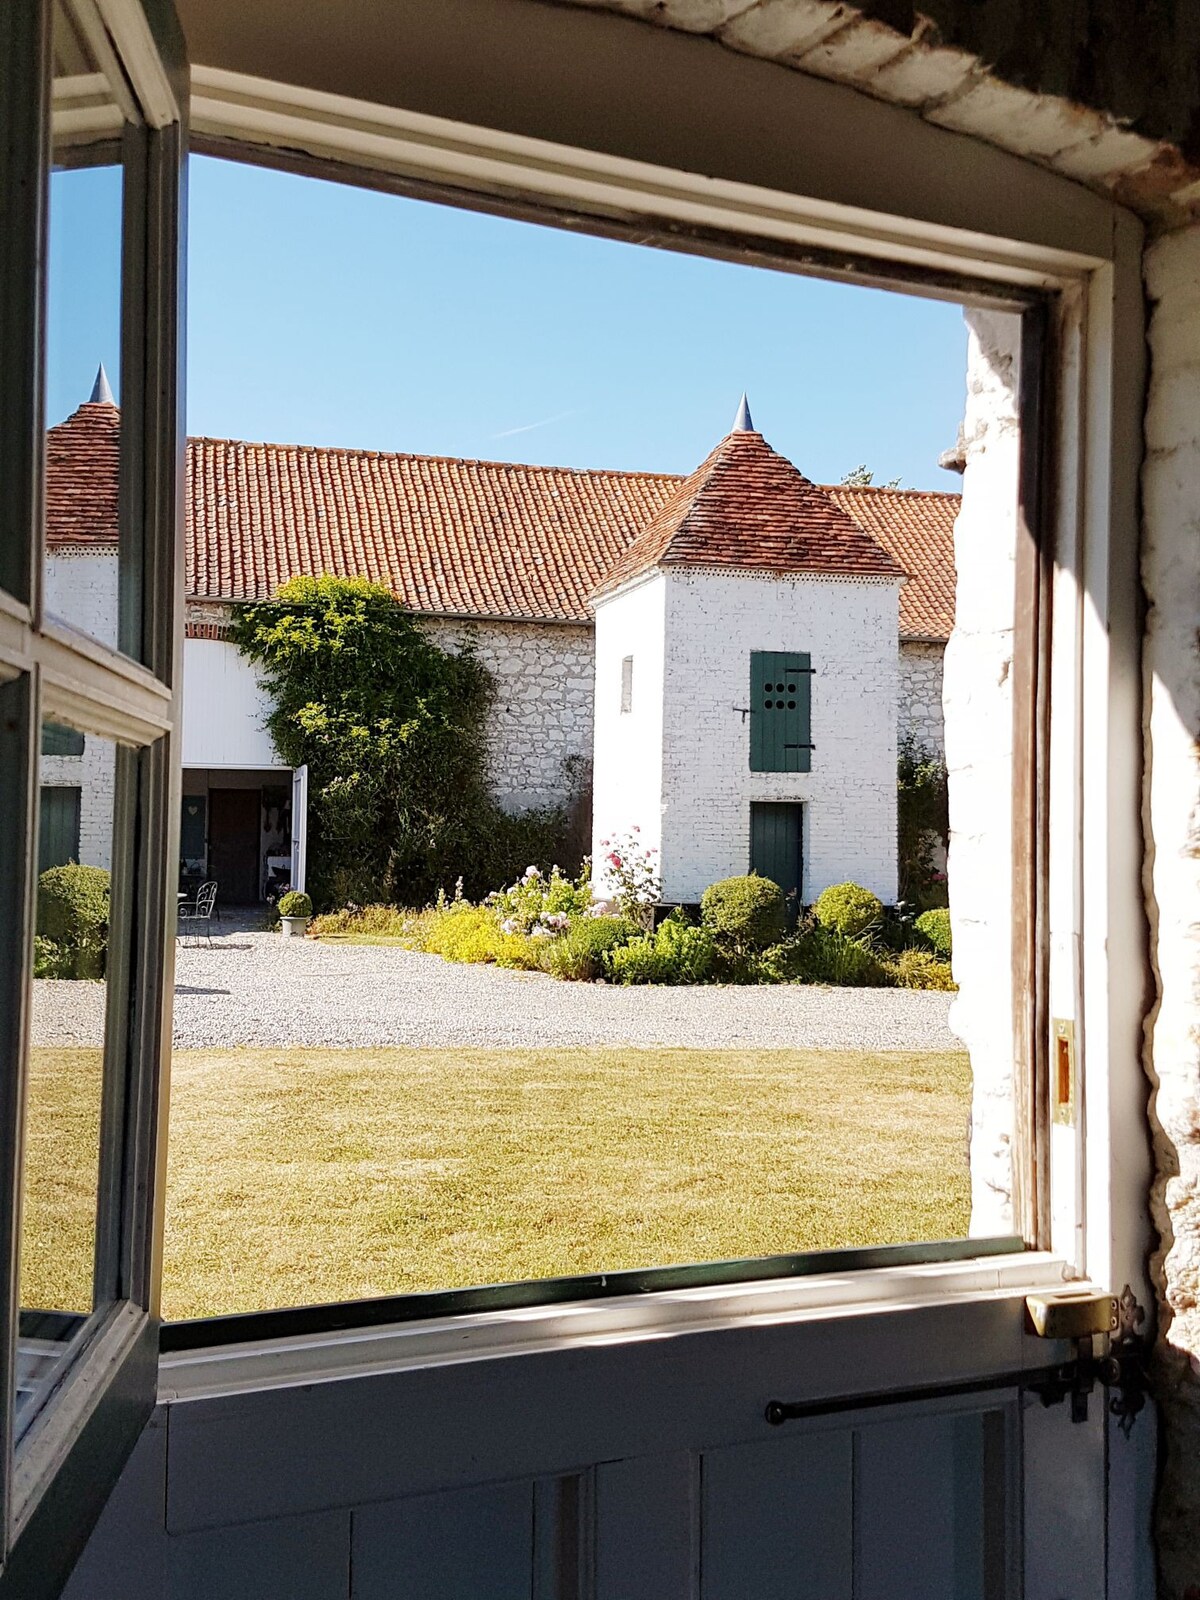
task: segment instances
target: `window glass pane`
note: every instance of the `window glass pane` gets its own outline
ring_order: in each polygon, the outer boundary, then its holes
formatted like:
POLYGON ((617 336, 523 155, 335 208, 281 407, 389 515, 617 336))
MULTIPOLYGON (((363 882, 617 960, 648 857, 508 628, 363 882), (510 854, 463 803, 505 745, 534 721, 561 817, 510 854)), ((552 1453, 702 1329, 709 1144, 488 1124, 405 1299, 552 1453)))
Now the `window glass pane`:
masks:
POLYGON ((104 1096, 108 953, 117 756, 115 744, 91 734, 73 736, 69 752, 62 735, 74 732, 45 721, 42 742, 61 751, 41 757, 39 797, 39 870, 31 1034, 26 1092, 20 1271, 20 1315, 16 1418, 19 1434, 52 1384, 86 1320, 108 1293, 96 1285, 98 1193, 101 1179, 100 1132, 104 1096))
POLYGON ((55 68, 53 114, 53 169, 50 176, 46 359, 46 410, 47 421, 45 609, 51 619, 68 623, 114 648, 118 645, 120 571, 118 540, 123 176, 119 158, 123 114, 79 31, 61 5, 55 11, 55 68))

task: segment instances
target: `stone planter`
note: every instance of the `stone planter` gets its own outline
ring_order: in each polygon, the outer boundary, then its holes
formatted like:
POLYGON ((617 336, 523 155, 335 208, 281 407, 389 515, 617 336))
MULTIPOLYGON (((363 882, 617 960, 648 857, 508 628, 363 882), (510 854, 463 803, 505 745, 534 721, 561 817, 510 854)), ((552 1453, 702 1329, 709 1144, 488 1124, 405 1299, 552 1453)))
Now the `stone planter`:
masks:
POLYGON ((304 937, 310 918, 306 916, 284 916, 280 918, 281 926, 281 932, 284 937, 304 937))

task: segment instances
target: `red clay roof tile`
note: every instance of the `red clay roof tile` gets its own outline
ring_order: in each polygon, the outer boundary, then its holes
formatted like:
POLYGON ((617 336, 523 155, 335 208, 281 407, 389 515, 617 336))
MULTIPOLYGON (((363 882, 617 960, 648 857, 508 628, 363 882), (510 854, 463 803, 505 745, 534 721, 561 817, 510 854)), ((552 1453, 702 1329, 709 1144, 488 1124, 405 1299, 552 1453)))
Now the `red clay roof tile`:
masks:
MULTIPOLYGON (((691 476, 583 470, 436 457, 198 438, 187 443, 185 592, 195 598, 228 601, 266 599, 289 577, 305 574, 363 575, 386 585, 414 612, 490 618, 585 623, 588 596, 657 549, 668 558, 787 571, 802 563, 809 570, 908 574, 900 599, 901 636, 946 638, 953 619, 952 527, 959 496, 867 488, 817 488, 753 433, 727 438, 691 476)), ((119 412, 115 406, 88 403, 47 436, 47 533, 49 544, 96 544, 116 540, 119 412)))
POLYGON ((891 578, 904 577, 904 572, 887 551, 789 461, 774 451, 757 431, 735 430, 725 437, 695 471, 688 476, 607 573, 597 592, 602 595, 650 568, 680 565, 891 578))

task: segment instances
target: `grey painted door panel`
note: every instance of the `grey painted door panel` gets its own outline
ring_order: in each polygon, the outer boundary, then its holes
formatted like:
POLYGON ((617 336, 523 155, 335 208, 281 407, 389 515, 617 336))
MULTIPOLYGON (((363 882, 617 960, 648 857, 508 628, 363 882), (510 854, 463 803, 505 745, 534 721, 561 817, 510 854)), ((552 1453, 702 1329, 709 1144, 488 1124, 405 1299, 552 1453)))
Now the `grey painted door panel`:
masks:
POLYGON ((169 1540, 167 1600, 276 1600, 346 1600, 349 1588, 350 1512, 339 1511, 210 1530, 169 1540))
POLYGON ((807 1433, 705 1453, 702 1464, 701 1600, 853 1600, 853 1497, 854 1437, 849 1429, 826 1433, 807 1433))
POLYGON ((533 1484, 528 1482, 494 1485, 442 1494, 415 1497, 357 1510, 353 1518, 350 1600, 529 1600, 532 1592, 534 1516, 533 1484))
MULTIPOLYGON (((1015 1550, 1008 1486, 1013 1479, 1014 1414, 994 1400, 986 1413, 960 1404, 926 1412, 849 1413, 697 1454, 679 1450, 609 1462, 557 1479, 524 1479, 167 1535, 164 1512, 169 1475, 166 1410, 161 1409, 139 1446, 71 1582, 65 1600, 235 1600, 578 1600, 919 1600, 1001 1600, 1017 1591, 1007 1577, 1015 1550)), ((1086 1430, 1072 1430, 1065 1408, 1043 1414, 1039 1406, 1035 1427, 1057 1429, 1067 1450, 1086 1430)), ((1075 1585, 1061 1590, 1036 1583, 1028 1592, 1038 1600, 1092 1593, 1075 1585)), ((1076 1556, 1088 1543, 1086 1514, 1076 1541, 1063 1529, 1076 1556)))
POLYGON ((686 1451, 603 1464, 595 1470, 595 1600, 659 1600, 666 1596, 692 1597, 699 1569, 696 1510, 699 1482, 699 1460, 686 1451))
POLYGON ((167 1521, 169 1532, 402 1498, 490 1481, 550 1477, 592 1464, 679 1451, 697 1452, 772 1434, 762 1419, 767 1399, 853 1394, 864 1373, 896 1371, 898 1348, 918 1351, 923 1382, 952 1383, 982 1370, 1011 1368, 1020 1362, 1022 1332, 1002 1303, 983 1299, 954 1305, 908 1308, 857 1320, 854 1341, 831 1337, 820 1319, 783 1325, 741 1325, 682 1337, 523 1354, 518 1357, 375 1374, 332 1382, 192 1400, 172 1406, 167 1521))

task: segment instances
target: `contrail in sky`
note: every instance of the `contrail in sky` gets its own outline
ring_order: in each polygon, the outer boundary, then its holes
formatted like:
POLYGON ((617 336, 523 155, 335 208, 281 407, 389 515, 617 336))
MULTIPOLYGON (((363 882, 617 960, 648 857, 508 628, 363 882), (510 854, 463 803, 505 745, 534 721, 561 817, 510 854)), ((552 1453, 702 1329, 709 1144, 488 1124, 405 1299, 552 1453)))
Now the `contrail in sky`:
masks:
POLYGON ((569 410, 530 424, 513 427, 496 433, 490 436, 494 440, 533 431, 577 414, 576 410, 569 410))

